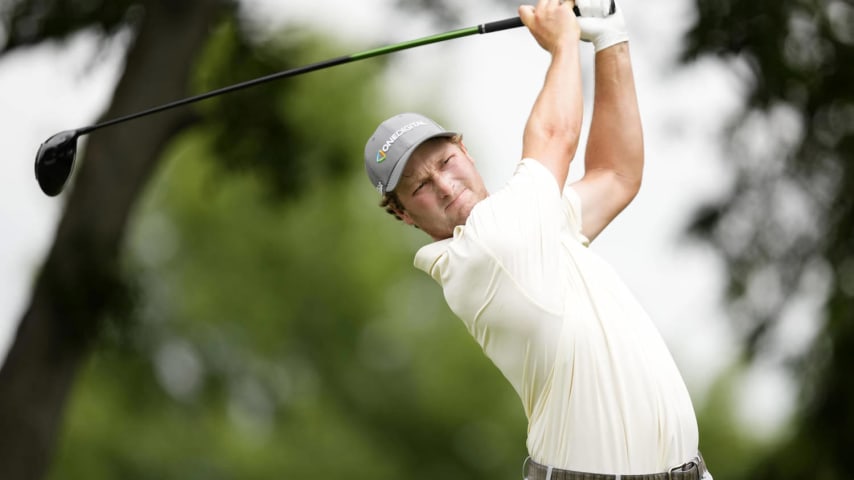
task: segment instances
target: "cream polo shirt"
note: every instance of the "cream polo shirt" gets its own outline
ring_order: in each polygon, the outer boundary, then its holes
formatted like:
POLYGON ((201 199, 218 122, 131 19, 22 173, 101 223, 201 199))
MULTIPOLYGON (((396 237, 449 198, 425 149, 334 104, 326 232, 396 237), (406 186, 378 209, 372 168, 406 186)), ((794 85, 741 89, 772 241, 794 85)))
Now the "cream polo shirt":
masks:
POLYGON ((431 275, 442 287, 449 306, 518 393, 529 421, 527 447, 533 461, 554 467, 594 473, 641 474, 665 471, 694 457, 698 449, 698 427, 689 394, 672 357, 651 319, 611 267, 587 247, 588 241, 581 232, 581 199, 570 186, 561 194, 551 173, 536 160, 524 159, 507 185, 476 205, 465 225, 457 227, 452 238, 429 244, 416 253, 415 266, 431 275))

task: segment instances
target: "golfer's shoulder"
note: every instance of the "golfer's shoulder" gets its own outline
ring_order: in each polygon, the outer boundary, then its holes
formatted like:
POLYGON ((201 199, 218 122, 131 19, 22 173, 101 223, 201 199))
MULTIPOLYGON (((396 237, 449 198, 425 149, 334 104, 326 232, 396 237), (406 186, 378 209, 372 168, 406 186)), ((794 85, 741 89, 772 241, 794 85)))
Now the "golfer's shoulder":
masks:
POLYGON ((484 210, 491 209, 502 217, 516 215, 530 215, 531 210, 544 210, 547 214, 560 205, 561 197, 561 191, 556 180, 549 170, 537 161, 526 157, 518 163, 513 174, 503 187, 482 202, 487 208, 480 207, 484 210))
POLYGON ((517 165, 512 177, 510 183, 517 183, 525 185, 534 185, 548 192, 559 196, 560 192, 557 181, 551 171, 547 168, 539 161, 533 158, 527 157, 521 160, 517 165))
POLYGON ((515 173, 504 186, 476 205, 468 219, 465 227, 466 233, 474 236, 488 243, 508 244, 512 247, 515 242, 530 240, 532 235, 550 230, 560 223, 562 208, 561 193, 554 178, 547 169, 534 160, 525 159, 518 164, 515 173))

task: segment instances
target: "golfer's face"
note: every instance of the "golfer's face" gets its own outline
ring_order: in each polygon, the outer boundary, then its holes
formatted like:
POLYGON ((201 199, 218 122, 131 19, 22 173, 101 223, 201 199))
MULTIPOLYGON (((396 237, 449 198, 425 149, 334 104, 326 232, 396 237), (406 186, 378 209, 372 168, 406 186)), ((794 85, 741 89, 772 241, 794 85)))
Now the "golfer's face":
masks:
POLYGON ((474 205, 489 195, 475 166, 473 159, 469 156, 462 142, 456 144, 444 138, 427 141, 419 147, 410 158, 405 168, 399 184, 395 190, 404 208, 401 216, 406 223, 416 225, 435 239, 451 238, 455 226, 464 225, 474 205))

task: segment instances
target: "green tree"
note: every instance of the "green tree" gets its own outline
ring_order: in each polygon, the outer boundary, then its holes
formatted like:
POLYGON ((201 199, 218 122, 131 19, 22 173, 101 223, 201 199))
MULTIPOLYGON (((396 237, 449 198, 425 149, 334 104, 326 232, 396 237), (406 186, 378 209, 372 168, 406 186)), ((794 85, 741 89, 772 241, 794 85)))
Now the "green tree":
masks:
MULTIPOLYGON (((128 215, 156 165, 160 150, 193 119, 187 110, 165 113, 154 120, 140 121, 127 128, 118 128, 93 134, 48 255, 34 285, 32 295, 0 374, 0 462, 5 477, 24 480, 41 478, 49 465, 65 401, 79 368, 106 318, 121 311, 127 299, 118 266, 128 215)), ((98 2, 64 1, 45 2, 21 0, 4 3, 1 20, 7 38, 0 54, 47 40, 61 41, 79 30, 90 29, 107 36, 126 28, 134 32, 134 41, 127 54, 126 67, 106 116, 112 117, 185 95, 193 62, 217 17, 234 9, 230 3, 210 0, 193 0, 175 4, 158 0, 98 2)))
POLYGON ((714 245, 727 262, 730 272, 730 314, 743 336, 748 360, 780 350, 773 337, 787 311, 805 298, 818 299, 824 307, 820 317, 807 320, 818 333, 806 353, 785 354, 784 360, 801 383, 800 407, 790 433, 773 452, 763 458, 745 478, 810 478, 837 479, 850 478, 850 432, 854 426, 854 388, 848 377, 854 362, 854 201, 849 193, 854 189, 854 57, 854 7, 843 1, 814 1, 749 2, 697 0, 698 16, 687 42, 686 62, 705 55, 719 56, 742 65, 748 87, 746 107, 729 132, 729 150, 736 181, 730 196, 698 213, 694 231, 714 245))

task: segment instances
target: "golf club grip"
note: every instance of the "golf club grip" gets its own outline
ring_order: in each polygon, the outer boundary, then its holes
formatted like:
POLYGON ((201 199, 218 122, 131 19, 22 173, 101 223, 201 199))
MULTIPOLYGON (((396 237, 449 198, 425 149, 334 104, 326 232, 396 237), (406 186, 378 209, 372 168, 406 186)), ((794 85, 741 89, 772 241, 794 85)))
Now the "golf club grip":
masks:
MULTIPOLYGON (((524 25, 520 17, 514 17, 487 23, 479 25, 478 32, 482 34, 520 27, 524 25)), ((616 9, 615 1, 611 0, 608 16, 615 13, 616 9)), ((580 17, 581 13, 577 6, 573 6, 573 11, 575 15, 580 17)))
POLYGON ((479 25, 478 32, 482 34, 494 32, 524 26, 520 18, 521 17, 513 17, 502 20, 495 21, 479 25))

